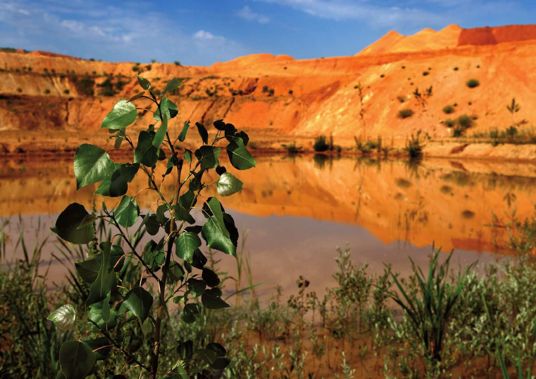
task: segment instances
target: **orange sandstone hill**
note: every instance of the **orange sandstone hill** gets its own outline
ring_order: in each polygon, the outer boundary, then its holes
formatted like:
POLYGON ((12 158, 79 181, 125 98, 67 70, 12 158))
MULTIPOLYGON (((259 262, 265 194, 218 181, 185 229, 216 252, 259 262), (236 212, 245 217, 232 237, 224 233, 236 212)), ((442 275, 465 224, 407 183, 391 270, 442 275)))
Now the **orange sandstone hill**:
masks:
MULTIPOLYGON (((284 137, 292 139, 330 133, 343 142, 353 143, 354 136, 402 139, 420 130, 432 137, 440 139, 451 137, 453 132, 443 121, 465 114, 477 119, 469 132, 484 132, 492 128, 504 129, 512 124, 512 116, 505 107, 515 97, 522 109, 515 115, 516 121, 526 120, 527 129, 536 119, 536 92, 532 88, 536 78, 536 25, 521 25, 490 28, 463 29, 453 24, 439 31, 425 29, 410 37, 392 31, 354 56, 303 60, 267 54, 252 55, 206 67, 183 66, 172 64, 111 63, 81 59, 40 51, 0 50, 0 154, 77 145, 69 135, 91 138, 100 127, 101 120, 118 99, 130 97, 139 91, 135 75, 139 73, 153 82, 153 86, 161 89, 170 78, 179 77, 184 85, 170 97, 181 110, 172 127, 179 128, 184 120, 207 123, 223 118, 256 136, 284 137), (421 94, 431 91, 423 107, 414 94, 417 88, 421 94), (399 118, 399 110, 410 108, 416 113, 410 118, 399 118), (470 89, 465 83, 470 79, 477 79, 481 85, 470 89), (454 113, 444 114, 443 107, 453 105, 454 113), (66 135, 64 142, 56 140, 58 133, 66 135), (357 88, 362 84, 362 97, 357 88)), ((144 128, 152 121, 152 113, 144 109, 151 104, 140 102, 139 118, 133 128, 144 128)))

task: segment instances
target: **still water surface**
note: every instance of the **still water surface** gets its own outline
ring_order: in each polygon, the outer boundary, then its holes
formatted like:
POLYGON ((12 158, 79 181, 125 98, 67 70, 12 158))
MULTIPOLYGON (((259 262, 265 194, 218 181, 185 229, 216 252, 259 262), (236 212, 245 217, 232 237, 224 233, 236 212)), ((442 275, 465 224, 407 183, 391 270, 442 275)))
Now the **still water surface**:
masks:
MULTIPOLYGON (((232 214, 240 231, 248 234, 245 252, 250 254, 254 282, 267 282, 256 292, 266 297, 273 294, 275 285, 281 285, 286 296, 296 292, 296 280, 301 274, 311 282, 311 288, 321 294, 332 284, 337 246, 350 246, 353 260, 358 263, 368 262, 371 272, 382 273, 385 263, 390 263, 397 272, 408 273, 410 269, 409 255, 420 265, 426 266, 433 243, 445 251, 455 250, 453 261, 455 267, 479 260, 484 263, 498 259, 501 255, 494 249, 494 242, 504 231, 491 228, 492 211, 502 218, 516 206, 519 217, 524 218, 532 213, 536 187, 536 166, 475 161, 426 160, 416 166, 404 161, 387 161, 319 156, 275 156, 257 158, 257 168, 244 172, 234 172, 245 184, 243 192, 221 200, 227 211, 232 214)), ((71 160, 35 160, 6 160, 0 168, 0 214, 4 219, 4 230, 10 237, 8 248, 15 245, 22 222, 28 245, 46 237, 58 214, 70 203, 78 202, 90 209, 93 199, 91 186, 76 191, 71 160)), ((44 258, 51 261, 49 277, 59 283, 65 275, 65 268, 51 257, 56 237, 51 236, 45 246, 44 258)), ((154 209, 156 198, 152 192, 144 191, 136 198, 143 209, 154 209)), ((235 259, 221 254, 220 269, 236 277, 235 259)), ((139 174, 128 193, 133 195, 146 184, 139 174)), ((174 178, 169 177, 163 191, 172 193, 174 178)), ((217 180, 214 173, 209 182, 217 180)), ((115 202, 107 199, 109 207, 115 202)))

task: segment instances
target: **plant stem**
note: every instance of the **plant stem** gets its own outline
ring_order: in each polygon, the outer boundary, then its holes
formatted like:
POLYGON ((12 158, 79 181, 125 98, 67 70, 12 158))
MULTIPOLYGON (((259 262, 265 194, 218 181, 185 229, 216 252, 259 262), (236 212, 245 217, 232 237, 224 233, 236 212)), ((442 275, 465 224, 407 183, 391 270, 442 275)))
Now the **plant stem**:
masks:
POLYGON ((114 224, 132 251, 133 253, 144 266, 146 269, 157 282, 161 281, 151 269, 145 262, 141 256, 137 253, 134 247, 121 228, 117 221, 113 215, 106 211, 104 212, 111 218, 114 223, 114 224))
MULTIPOLYGON (((153 379, 157 378, 159 355, 160 350, 161 328, 164 312, 166 307, 165 292, 166 281, 172 254, 174 241, 174 234, 176 230, 176 224, 174 218, 175 211, 171 209, 170 214, 171 221, 170 226, 169 237, 165 262, 162 271, 162 279, 159 285, 159 306, 155 323, 155 338, 152 363, 152 368, 151 370, 153 379)), ((179 195, 182 186, 181 181, 181 175, 183 163, 182 158, 177 166, 177 179, 175 199, 175 203, 178 204, 179 195)))

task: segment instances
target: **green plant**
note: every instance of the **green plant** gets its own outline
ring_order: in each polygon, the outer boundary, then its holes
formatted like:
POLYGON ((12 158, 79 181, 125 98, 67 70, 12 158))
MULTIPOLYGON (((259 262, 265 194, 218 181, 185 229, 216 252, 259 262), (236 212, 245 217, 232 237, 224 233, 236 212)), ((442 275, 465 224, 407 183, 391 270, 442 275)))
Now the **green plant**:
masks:
POLYGON ((181 66, 181 63, 178 61, 174 61, 174 64, 177 66, 181 66))
POLYGON ((453 69, 454 71, 458 71, 460 69, 458 67, 454 67, 453 69))
POLYGON ((429 74, 429 72, 428 71, 424 71, 423 74, 423 76, 428 76, 429 74))
POLYGON ((453 127, 455 125, 456 121, 454 120, 449 118, 449 119, 444 120, 443 123, 445 126, 449 127, 453 127))
POLYGON ((44 93, 46 94, 50 94, 50 90, 49 89, 45 89, 44 93))
POLYGON ((479 80, 475 79, 471 79, 466 82, 466 86, 470 88, 475 88, 479 86, 480 84, 479 80))
POLYGON ((403 109, 398 112, 398 118, 399 118, 403 119, 408 118, 414 115, 414 111, 412 109, 408 108, 404 109, 403 109))
POLYGON ((297 146, 296 142, 294 140, 292 143, 288 144, 282 144, 281 146, 286 149, 289 154, 297 154, 304 148, 301 146, 297 146))
POLYGON ((315 137, 315 139, 313 147, 315 151, 320 152, 327 151, 329 148, 330 147, 328 143, 327 144, 327 140, 326 136, 323 135, 319 135, 321 136, 315 137))
POLYGON ((463 114, 465 115, 460 115, 456 120, 457 125, 458 125, 464 129, 470 128, 473 124, 473 120, 470 116, 463 114))
POLYGON ((445 114, 450 114, 455 112, 455 108, 453 106, 449 105, 445 106, 442 110, 445 114))
POLYGON ((512 126, 514 126, 516 125, 515 120, 515 113, 519 112, 521 108, 520 104, 516 102, 515 98, 512 98, 512 100, 511 104, 506 106, 507 109, 512 116, 512 126))
POLYGON ((215 144, 225 141, 230 164, 239 171, 255 167, 255 160, 246 149, 249 139, 246 133, 237 131, 235 127, 220 120, 214 122, 216 133, 211 143, 205 125, 196 122, 196 127, 203 144, 195 152, 185 149, 182 157, 175 147, 178 142, 184 142, 190 127, 189 121, 185 122, 180 134, 173 140, 168 129, 168 122, 178 114, 178 107, 165 95, 182 85, 178 79, 171 80, 157 97, 148 80, 138 76, 139 85, 151 96, 141 92, 129 100, 119 100, 103 121, 101 128, 108 129, 117 149, 125 140, 130 147, 133 160, 126 163, 115 163, 104 149, 88 144, 79 145, 73 158, 77 189, 101 182, 95 194, 122 199, 110 210, 103 201, 102 214, 90 213, 79 203, 70 204, 57 218, 53 231, 62 239, 73 244, 85 246, 84 260, 76 263, 76 270, 89 287, 86 302, 77 309, 72 305, 65 305, 51 314, 50 319, 58 326, 69 328, 79 319, 79 328, 93 332, 65 342, 60 349, 59 359, 63 376, 67 379, 84 378, 94 370, 100 348, 113 346, 129 365, 152 379, 165 375, 187 377, 187 366, 223 370, 229 363, 225 349, 218 343, 211 342, 194 351, 191 340, 178 345, 179 354, 173 364, 160 367, 159 356, 164 348, 162 341, 169 322, 168 305, 171 300, 181 308, 181 322, 188 324, 196 321, 206 309, 221 309, 229 306, 222 298, 219 275, 206 266, 207 260, 200 250, 201 245, 200 232, 208 247, 236 257, 238 234, 233 218, 226 212, 216 197, 204 198, 200 193, 211 185, 216 185, 219 196, 228 196, 242 190, 242 182, 220 165, 218 158, 222 150, 215 144), (148 186, 145 190, 152 191, 158 199, 157 212, 141 214, 136 198, 126 195, 129 184, 139 172, 147 177, 148 186), (126 131, 136 120, 136 107, 133 102, 141 98, 151 101, 156 107, 153 117, 159 124, 158 130, 153 123, 135 138, 126 131), (176 171, 176 180, 171 198, 160 191, 163 181, 172 171, 176 171), (114 226, 114 234, 96 236, 96 225, 100 219, 114 226), (131 322, 129 338, 118 339, 114 327, 127 321, 131 322), (142 253, 136 246, 146 232, 153 237, 161 231, 166 237, 148 241, 142 253), (158 162, 167 159, 166 170, 158 185, 155 169, 158 162), (216 183, 205 183, 202 177, 213 168, 220 176, 216 183), (202 211, 206 219, 203 225, 197 225, 191 213, 194 209, 202 211), (150 357, 134 354, 143 345, 151 351, 150 357), (155 296, 153 290, 148 278, 157 286, 155 296), (183 177, 183 166, 189 167, 183 177), (126 252, 122 247, 122 242, 127 244, 126 252))
POLYGON ((406 101, 406 97, 404 96, 397 96, 397 100, 398 99, 400 103, 404 103, 406 101))
POLYGON ((417 159, 423 157, 423 150, 425 146, 425 142, 420 138, 421 131, 420 130, 414 135, 413 133, 410 138, 411 139, 406 140, 406 144, 403 150, 409 155, 410 159, 417 159))
POLYGON ((453 316, 452 311, 464 287, 466 278, 472 266, 467 267, 465 271, 459 274, 456 283, 452 287, 448 281, 451 252, 443 264, 439 264, 440 250, 433 252, 430 260, 430 264, 427 277, 423 272, 411 259, 413 274, 417 284, 416 293, 408 292, 401 283, 397 275, 392 274, 392 279, 399 292, 388 292, 389 297, 402 307, 416 336, 422 345, 424 358, 429 371, 433 371, 440 365, 444 358, 444 344, 450 321, 453 316))

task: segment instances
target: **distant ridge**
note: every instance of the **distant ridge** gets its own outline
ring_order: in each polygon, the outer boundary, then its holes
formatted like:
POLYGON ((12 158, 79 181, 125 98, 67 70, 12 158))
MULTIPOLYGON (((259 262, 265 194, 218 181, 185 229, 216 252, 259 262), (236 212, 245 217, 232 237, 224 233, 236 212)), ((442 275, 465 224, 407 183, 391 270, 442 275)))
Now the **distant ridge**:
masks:
POLYGON ((457 25, 452 24, 437 32, 430 28, 426 28, 415 34, 410 36, 404 36, 395 31, 391 31, 374 43, 368 46, 356 55, 358 56, 367 55, 375 55, 391 53, 413 52, 437 50, 473 45, 473 46, 492 45, 509 42, 517 42, 531 40, 536 40, 536 25, 515 25, 496 27, 487 27, 467 29, 463 29, 457 25))

